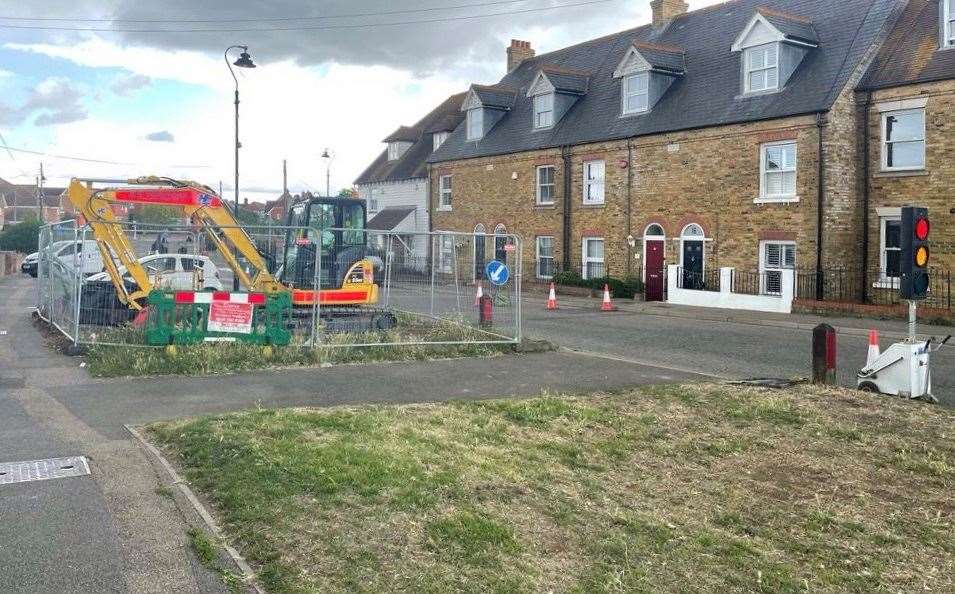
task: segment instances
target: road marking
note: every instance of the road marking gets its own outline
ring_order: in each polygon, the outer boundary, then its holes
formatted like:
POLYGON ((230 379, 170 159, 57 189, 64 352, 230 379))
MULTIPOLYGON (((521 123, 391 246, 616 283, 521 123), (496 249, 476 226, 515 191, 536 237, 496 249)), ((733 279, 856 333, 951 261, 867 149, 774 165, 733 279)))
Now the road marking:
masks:
MULTIPOLYGON (((648 367, 674 372, 722 380, 730 380, 734 378, 724 375, 704 372, 678 367, 665 365, 648 361, 627 358, 596 352, 573 349, 566 347, 560 347, 558 352, 561 352, 595 358, 648 367)), ((669 376, 662 376, 670 380, 669 376)))
POLYGON ((0 485, 39 481, 90 475, 90 469, 87 460, 83 455, 70 457, 18 462, 0 463, 0 485))

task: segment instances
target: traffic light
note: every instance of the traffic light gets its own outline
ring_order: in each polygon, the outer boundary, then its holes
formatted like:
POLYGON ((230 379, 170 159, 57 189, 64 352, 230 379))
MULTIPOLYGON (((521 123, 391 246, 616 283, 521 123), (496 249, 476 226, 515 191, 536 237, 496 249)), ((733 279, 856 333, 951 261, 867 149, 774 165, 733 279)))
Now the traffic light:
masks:
POLYGON ((903 207, 901 215, 901 261, 900 298, 908 300, 917 300, 926 299, 930 285, 928 267, 930 258, 929 241, 931 226, 928 216, 928 209, 919 207, 903 207))

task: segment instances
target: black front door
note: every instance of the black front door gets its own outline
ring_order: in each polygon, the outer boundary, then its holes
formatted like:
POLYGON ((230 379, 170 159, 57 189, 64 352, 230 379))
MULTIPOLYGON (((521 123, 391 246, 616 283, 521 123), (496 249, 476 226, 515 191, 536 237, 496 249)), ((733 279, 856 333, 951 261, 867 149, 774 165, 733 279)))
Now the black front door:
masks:
POLYGON ((703 285, 703 241, 689 241, 685 240, 683 243, 683 263, 682 267, 683 281, 683 288, 697 290, 702 289, 703 285))
POLYGON ((479 234, 474 236, 474 276, 476 280, 480 280, 484 278, 486 265, 485 252, 485 236, 483 235, 479 234))

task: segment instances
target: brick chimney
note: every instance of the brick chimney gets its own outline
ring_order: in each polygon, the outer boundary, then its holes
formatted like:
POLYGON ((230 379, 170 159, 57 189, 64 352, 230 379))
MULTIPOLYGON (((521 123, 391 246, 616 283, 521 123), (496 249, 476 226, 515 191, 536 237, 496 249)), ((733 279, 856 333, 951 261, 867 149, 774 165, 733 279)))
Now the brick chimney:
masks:
POLYGON ((535 56, 536 52, 532 48, 530 42, 518 40, 512 40, 510 47, 507 48, 507 72, 509 73, 515 70, 522 62, 535 56))
POLYGON ((688 5, 685 0, 651 0, 652 18, 652 25, 655 27, 663 27, 676 17, 686 13, 688 9, 688 5))

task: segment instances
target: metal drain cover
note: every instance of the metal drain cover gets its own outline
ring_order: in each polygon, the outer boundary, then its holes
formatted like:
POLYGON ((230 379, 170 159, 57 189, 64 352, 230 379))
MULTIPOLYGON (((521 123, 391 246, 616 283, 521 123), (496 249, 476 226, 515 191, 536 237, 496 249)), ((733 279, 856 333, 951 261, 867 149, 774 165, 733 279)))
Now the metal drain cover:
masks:
POLYGON ((0 463, 0 485, 75 477, 90 475, 90 470, 86 456, 73 456, 75 457, 56 458, 32 461, 0 463))

